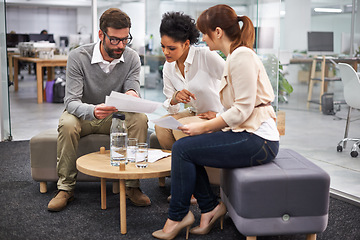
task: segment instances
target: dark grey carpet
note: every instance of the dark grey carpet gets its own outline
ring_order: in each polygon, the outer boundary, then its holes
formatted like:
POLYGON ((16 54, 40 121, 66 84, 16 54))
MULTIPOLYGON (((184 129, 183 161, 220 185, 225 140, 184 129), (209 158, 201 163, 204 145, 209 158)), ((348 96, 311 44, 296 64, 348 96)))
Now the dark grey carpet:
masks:
MULTIPOLYGON (((27 239, 35 240, 50 239, 100 239, 104 240, 111 239, 153 239, 150 233, 161 228, 166 220, 168 204, 166 199, 170 191, 170 179, 166 180, 165 188, 159 188, 157 179, 141 180, 142 188, 152 200, 152 206, 143 208, 134 206, 127 202, 127 226, 128 232, 125 236, 120 234, 119 217, 119 196, 111 193, 111 182, 107 186, 107 210, 100 210, 100 183, 78 183, 75 193, 76 200, 70 204, 64 211, 56 213, 47 212, 47 204, 56 189, 55 183, 48 184, 48 193, 42 195, 39 191, 39 184, 32 180, 30 172, 29 141, 19 141, 17 142, 0 142, 0 239, 8 240, 27 239)), ((328 227, 325 232, 318 234, 318 239, 354 240, 360 238, 360 209, 350 204, 331 198, 328 227)), ((189 239, 246 239, 236 229, 230 218, 226 216, 223 231, 217 225, 207 236, 200 236, 190 235, 189 239)), ((305 239, 305 235, 289 235, 287 236, 276 236, 258 237, 259 240, 296 240, 305 239)), ((198 223, 200 214, 197 207, 192 207, 198 223)), ((175 239, 185 239, 185 231, 184 231, 175 239)), ((215 187, 213 191, 219 191, 215 187)))

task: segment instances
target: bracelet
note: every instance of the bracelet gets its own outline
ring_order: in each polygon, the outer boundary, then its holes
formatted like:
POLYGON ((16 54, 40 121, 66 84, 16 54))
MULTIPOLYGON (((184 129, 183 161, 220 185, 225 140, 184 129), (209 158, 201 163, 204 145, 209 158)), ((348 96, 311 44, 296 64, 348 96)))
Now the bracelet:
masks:
POLYGON ((178 91, 174 92, 174 93, 172 97, 172 101, 176 104, 179 103, 176 98, 176 95, 181 91, 178 91))

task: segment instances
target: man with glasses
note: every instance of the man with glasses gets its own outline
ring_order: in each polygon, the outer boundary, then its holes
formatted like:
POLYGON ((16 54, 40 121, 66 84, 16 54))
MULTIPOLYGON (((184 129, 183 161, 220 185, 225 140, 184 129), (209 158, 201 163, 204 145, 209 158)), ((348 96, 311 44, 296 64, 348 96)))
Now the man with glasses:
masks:
MULTIPOLYGON (((84 45, 70 52, 68 59, 66 71, 66 92, 64 100, 65 110, 60 118, 58 128, 57 155, 57 170, 59 178, 57 185, 58 191, 48 205, 48 211, 60 211, 66 207, 67 203, 73 200, 77 173, 76 165, 78 141, 82 137, 94 133, 109 134, 113 112, 119 111, 114 107, 105 105, 105 96, 109 95, 113 90, 140 98, 140 88, 139 77, 141 65, 139 55, 133 50, 126 46, 133 40, 130 33, 131 21, 127 14, 116 8, 110 8, 103 13, 100 19, 99 41, 96 43, 84 45)), ((129 138, 137 138, 139 142, 146 142, 147 136, 147 115, 140 113, 121 112, 125 114, 129 138)), ((126 194, 132 203, 138 206, 147 206, 151 204, 150 200, 139 188, 140 180, 127 180, 126 185, 126 194)))

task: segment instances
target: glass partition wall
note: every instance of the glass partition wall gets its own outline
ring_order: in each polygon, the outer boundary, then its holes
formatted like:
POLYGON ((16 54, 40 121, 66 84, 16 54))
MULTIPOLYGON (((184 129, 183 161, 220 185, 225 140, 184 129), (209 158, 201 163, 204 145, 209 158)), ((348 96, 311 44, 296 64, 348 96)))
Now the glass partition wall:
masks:
POLYGON ((0 75, 0 106, 0 141, 11 140, 10 116, 9 109, 8 81, 7 56, 6 57, 7 52, 6 47, 6 29, 5 25, 6 21, 5 14, 5 0, 0 0, 0 69, 1 67, 0 75))
MULTIPOLYGON (((165 12, 174 11, 180 11, 189 15, 196 20, 203 10, 220 3, 219 1, 203 0, 185 0, 181 1, 175 0, 145 0, 145 32, 146 32, 144 44, 144 71, 145 75, 144 90, 144 98, 161 102, 165 100, 165 96, 162 92, 163 87, 162 74, 162 69, 165 59, 161 49, 159 29, 162 16, 165 12)), ((252 1, 226 0, 220 4, 226 4, 234 8, 238 15, 246 15, 252 20, 256 30, 256 43, 254 49, 261 58, 266 68, 273 85, 276 97, 278 94, 278 74, 279 64, 278 60, 280 31, 280 0, 271 1, 267 0, 252 1)), ((150 117, 157 118, 166 114, 165 109, 159 109, 150 117)), ((277 97, 273 107, 278 108, 277 97)), ((152 127, 151 122, 148 126, 152 127)))
MULTIPOLYGON (((333 34, 332 44, 334 49, 330 54, 331 57, 337 57, 344 58, 353 57, 356 48, 360 54, 359 48, 360 44, 360 37, 358 44, 354 49, 353 53, 350 54, 350 46, 356 46, 356 35, 360 36, 360 8, 360 1, 349 0, 339 1, 318 1, 306 0, 302 1, 292 0, 286 0, 281 2, 281 13, 280 17, 281 33, 281 52, 286 65, 286 78, 293 87, 294 91, 288 96, 287 103, 280 103, 280 109, 300 111, 320 112, 318 104, 311 104, 307 108, 308 88, 311 66, 311 59, 315 53, 308 51, 308 32, 322 33, 327 32, 333 34), (350 37, 353 30, 355 39, 351 45, 350 37), (310 60, 306 62, 304 59, 310 60)), ((334 82, 329 84, 327 93, 333 93, 333 100, 336 102, 343 102, 342 82, 334 82)), ((328 68, 332 70, 328 72, 328 77, 339 75, 339 71, 334 66, 329 64, 328 68)), ((313 91, 313 98, 318 99, 320 94, 320 85, 316 85, 313 91)), ((319 77, 321 73, 320 63, 316 69, 315 77, 319 77)), ((337 112, 340 105, 335 106, 337 112)), ((346 105, 341 108, 345 109, 346 105)))

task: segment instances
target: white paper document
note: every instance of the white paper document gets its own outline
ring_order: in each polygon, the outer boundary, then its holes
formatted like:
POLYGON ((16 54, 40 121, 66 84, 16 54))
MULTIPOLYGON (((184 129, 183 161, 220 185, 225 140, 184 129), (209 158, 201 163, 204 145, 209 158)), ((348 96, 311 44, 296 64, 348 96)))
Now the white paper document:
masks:
POLYGON ((176 130, 178 130, 179 125, 180 126, 184 126, 181 123, 171 116, 166 116, 168 117, 158 118, 160 119, 151 120, 153 123, 161 127, 176 130))
POLYGON ((157 102, 143 99, 132 96, 117 92, 113 91, 112 91, 110 95, 111 96, 106 96, 105 103, 106 106, 112 106, 116 107, 119 111, 129 112, 146 113, 151 113, 155 111, 156 109, 162 105, 162 103, 157 102))
POLYGON ((171 153, 163 152, 162 150, 150 149, 148 151, 148 162, 152 163, 165 157, 167 157, 171 155, 171 153))

